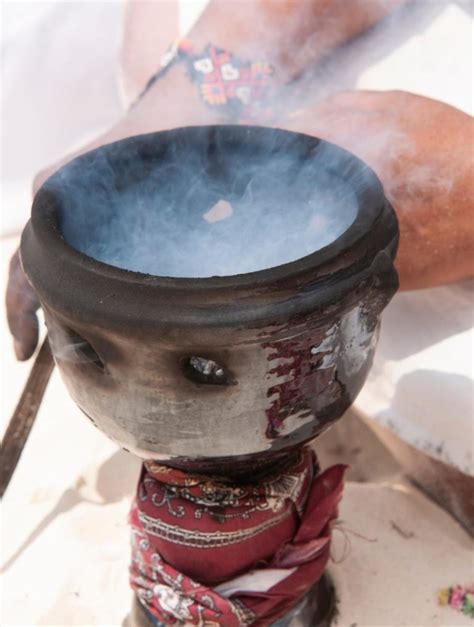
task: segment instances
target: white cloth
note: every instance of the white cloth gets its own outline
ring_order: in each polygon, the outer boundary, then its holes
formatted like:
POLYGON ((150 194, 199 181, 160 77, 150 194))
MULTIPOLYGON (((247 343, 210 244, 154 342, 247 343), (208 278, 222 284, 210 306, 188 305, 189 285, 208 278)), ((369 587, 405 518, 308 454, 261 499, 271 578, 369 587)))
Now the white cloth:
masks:
POLYGON ((2 165, 1 176, 2 216, 0 227, 1 234, 19 232, 29 216, 32 179, 39 171, 63 156, 74 146, 99 133, 115 122, 121 113, 117 81, 117 62, 121 36, 122 2, 40 2, 6 2, 2 4, 1 54, 2 72, 1 107, 2 111, 2 165))
POLYGON ((397 295, 384 314, 381 335, 372 370, 366 383, 356 402, 356 406, 364 415, 390 429, 420 450, 468 474, 474 475, 473 454, 473 336, 472 327, 473 283, 465 282, 455 285, 397 295))

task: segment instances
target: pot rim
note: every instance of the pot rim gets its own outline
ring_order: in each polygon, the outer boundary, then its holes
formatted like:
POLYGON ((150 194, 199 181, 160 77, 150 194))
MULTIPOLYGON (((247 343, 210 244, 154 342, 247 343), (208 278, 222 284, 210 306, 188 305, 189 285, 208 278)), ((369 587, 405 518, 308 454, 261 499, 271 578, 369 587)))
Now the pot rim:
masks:
MULTIPOLYGON (((189 319, 194 320, 196 315, 202 320, 212 309, 233 299, 232 305, 235 313, 235 300, 240 298, 246 307, 258 305, 265 295, 266 308, 273 295, 291 297, 295 287, 319 291, 321 305, 334 300, 334 281, 327 278, 336 274, 348 290, 347 280, 353 286, 359 284, 367 274, 377 253, 385 249, 393 261, 398 240, 398 230, 393 209, 386 200, 381 182, 373 170, 357 157, 344 149, 315 137, 271 127, 231 125, 213 125, 209 126, 191 126, 130 137, 105 145, 81 155, 61 168, 93 159, 98 152, 137 149, 156 150, 162 143, 193 133, 195 141, 210 140, 215 133, 226 133, 229 141, 262 141, 279 134, 282 139, 295 140, 310 153, 323 147, 336 157, 343 170, 365 175, 367 183, 354 189, 358 204, 356 217, 344 232, 330 244, 310 254, 283 264, 243 274, 194 278, 158 276, 116 267, 95 259, 77 250, 66 242, 60 230, 58 216, 58 196, 55 190, 56 175, 52 175, 34 196, 31 217, 22 235, 21 254, 25 270, 40 297, 54 291, 56 302, 75 300, 74 310, 81 306, 88 310, 87 301, 91 294, 80 294, 82 290, 68 291, 69 297, 62 298, 56 280, 62 284, 62 264, 67 264, 72 282, 78 281, 78 285, 107 285, 114 290, 130 290, 138 297, 145 297, 145 286, 147 294, 161 295, 159 306, 165 309, 167 304, 195 308, 189 319), (48 272, 39 270, 49 264, 49 268, 58 267, 57 277, 48 277, 48 272), (362 247, 368 245, 368 251, 360 254, 362 247)), ((183 322, 190 316, 176 310, 173 315, 183 322)), ((226 307, 219 307, 219 323, 223 322, 226 307)), ((336 288, 337 298, 341 298, 341 290, 336 288)), ((255 310, 249 317, 260 317, 255 310)))

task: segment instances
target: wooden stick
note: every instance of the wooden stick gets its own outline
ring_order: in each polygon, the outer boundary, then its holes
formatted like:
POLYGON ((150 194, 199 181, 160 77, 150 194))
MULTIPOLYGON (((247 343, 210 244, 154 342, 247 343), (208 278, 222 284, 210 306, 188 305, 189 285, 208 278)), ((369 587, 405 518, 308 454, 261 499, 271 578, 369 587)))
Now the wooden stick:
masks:
POLYGON ((2 498, 9 484, 33 425, 54 366, 54 362, 49 345, 48 337, 46 337, 36 357, 20 398, 10 421, 1 445, 0 460, 0 498, 2 498))

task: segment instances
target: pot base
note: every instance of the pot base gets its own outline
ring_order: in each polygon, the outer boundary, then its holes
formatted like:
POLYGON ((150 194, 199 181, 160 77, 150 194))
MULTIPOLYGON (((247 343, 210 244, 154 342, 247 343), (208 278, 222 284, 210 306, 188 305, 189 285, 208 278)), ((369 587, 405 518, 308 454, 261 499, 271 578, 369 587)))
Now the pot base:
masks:
MULTIPOLYGON (((300 602, 285 616, 274 623, 269 627, 329 627, 334 616, 336 605, 335 589, 329 576, 325 573, 320 581, 315 584, 306 594, 300 602)), ((135 594, 132 604, 131 612, 126 623, 126 627, 165 627, 165 624, 155 619, 141 603, 135 594)))

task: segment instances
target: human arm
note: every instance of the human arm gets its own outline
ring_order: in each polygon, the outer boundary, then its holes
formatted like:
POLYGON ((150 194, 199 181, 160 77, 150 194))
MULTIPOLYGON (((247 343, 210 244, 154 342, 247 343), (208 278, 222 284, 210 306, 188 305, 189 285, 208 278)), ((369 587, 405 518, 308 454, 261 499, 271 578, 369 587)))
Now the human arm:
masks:
POLYGON ((419 289, 457 281, 472 277, 474 268, 474 159, 472 149, 474 141, 474 122, 472 117, 442 102, 404 92, 349 91, 338 94, 321 103, 289 116, 283 124, 285 128, 312 134, 337 144, 356 154, 375 170, 383 184, 388 198, 394 206, 400 225, 400 243, 396 261, 401 289, 419 289))
MULTIPOLYGON (((339 0, 280 0, 244 0, 237 2, 230 0, 212 0, 189 34, 196 50, 200 50, 210 43, 227 50, 240 59, 249 60, 265 59, 273 65, 274 73, 273 83, 277 89, 288 89, 283 86, 301 73, 305 68, 326 56, 336 47, 348 41, 374 24, 407 0, 392 0, 388 2, 374 2, 370 0, 354 0, 349 3, 339 0)), ((158 81, 154 83, 141 100, 112 128, 75 152, 39 173, 34 182, 34 193, 58 167, 81 153, 128 136, 180 126, 218 123, 229 121, 229 115, 215 107, 209 107, 200 98, 196 85, 191 83, 182 65, 176 64, 158 81)), ((6 298, 9 325, 13 336, 16 354, 19 359, 28 359, 36 347, 38 332, 36 313, 38 302, 22 271, 18 251, 11 262, 6 298)), ((153 11, 159 20, 159 3, 130 3, 130 32, 143 34, 144 50, 137 49, 140 39, 136 37, 125 41, 125 54, 142 55, 149 69, 151 66, 149 55, 150 29, 154 29, 153 11), (131 42, 135 42, 135 48, 130 49, 131 42)), ((255 118, 254 123, 264 124, 269 121, 265 117, 255 118)), ((240 120, 230 118, 235 123, 240 120)))

